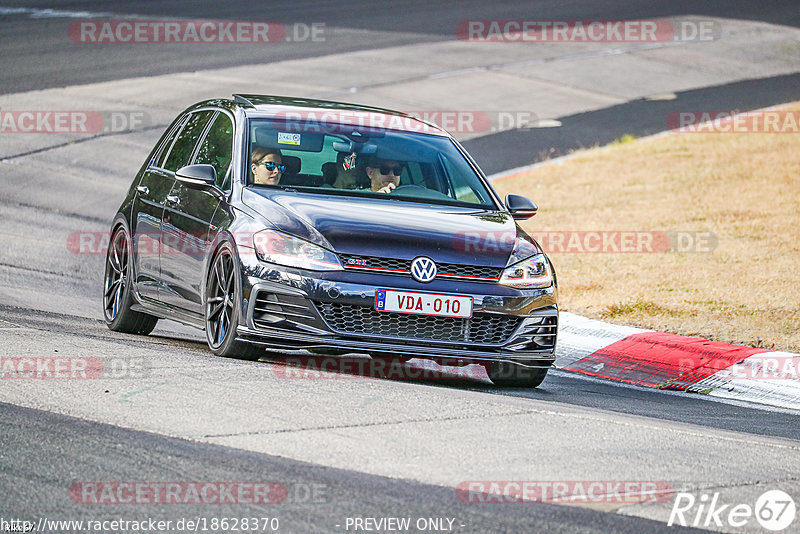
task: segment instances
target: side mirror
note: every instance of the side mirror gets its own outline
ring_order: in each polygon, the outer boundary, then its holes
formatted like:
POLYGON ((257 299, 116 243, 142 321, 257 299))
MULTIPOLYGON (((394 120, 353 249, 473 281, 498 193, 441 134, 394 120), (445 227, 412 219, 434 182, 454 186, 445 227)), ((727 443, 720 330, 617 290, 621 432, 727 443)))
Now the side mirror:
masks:
POLYGON ((216 172, 213 166, 206 164, 187 165, 178 169, 175 175, 177 180, 185 184, 190 187, 197 189, 204 189, 210 187, 214 187, 216 182, 217 177, 216 172))
POLYGON ((532 201, 526 197, 514 194, 508 194, 505 200, 506 206, 509 212, 515 220, 525 220, 531 218, 537 213, 538 209, 537 205, 532 201))

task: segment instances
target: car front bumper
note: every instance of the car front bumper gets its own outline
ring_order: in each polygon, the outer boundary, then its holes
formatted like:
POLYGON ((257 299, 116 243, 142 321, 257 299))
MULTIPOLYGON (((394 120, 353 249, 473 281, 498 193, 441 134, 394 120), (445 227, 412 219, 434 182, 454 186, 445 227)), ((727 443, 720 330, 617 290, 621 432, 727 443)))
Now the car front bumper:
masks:
POLYGON ((313 272, 265 264, 252 257, 242 257, 242 319, 237 329, 238 337, 244 341, 278 349, 334 349, 352 352, 390 353, 396 356, 456 360, 466 363, 503 360, 533 367, 548 367, 554 362, 558 325, 555 285, 545 289, 519 290, 489 283, 438 280, 428 284, 420 284, 409 277, 345 271, 313 272), (473 300, 473 316, 470 320, 376 311, 374 307, 376 288, 439 293, 449 295, 471 296, 473 300))

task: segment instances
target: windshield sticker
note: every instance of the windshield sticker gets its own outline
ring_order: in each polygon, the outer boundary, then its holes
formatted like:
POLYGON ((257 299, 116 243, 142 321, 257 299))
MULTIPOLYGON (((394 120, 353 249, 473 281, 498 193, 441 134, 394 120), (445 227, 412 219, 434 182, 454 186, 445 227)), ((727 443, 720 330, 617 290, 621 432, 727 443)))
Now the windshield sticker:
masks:
POLYGON ((301 134, 292 133, 278 132, 278 144, 301 145, 301 134))

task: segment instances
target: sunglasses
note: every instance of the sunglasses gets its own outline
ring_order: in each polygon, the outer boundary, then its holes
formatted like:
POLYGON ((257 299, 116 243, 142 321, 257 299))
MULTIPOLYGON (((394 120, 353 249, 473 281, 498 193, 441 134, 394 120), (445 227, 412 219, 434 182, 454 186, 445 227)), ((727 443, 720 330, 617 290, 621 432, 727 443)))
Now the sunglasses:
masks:
POLYGON ((285 172, 286 168, 286 164, 278 164, 274 162, 262 162, 256 165, 264 165, 268 171, 273 171, 276 169, 281 173, 285 172))
POLYGON ((379 166, 379 170, 381 174, 387 175, 391 173, 397 176, 402 175, 403 170, 402 166, 398 167, 388 166, 379 166))

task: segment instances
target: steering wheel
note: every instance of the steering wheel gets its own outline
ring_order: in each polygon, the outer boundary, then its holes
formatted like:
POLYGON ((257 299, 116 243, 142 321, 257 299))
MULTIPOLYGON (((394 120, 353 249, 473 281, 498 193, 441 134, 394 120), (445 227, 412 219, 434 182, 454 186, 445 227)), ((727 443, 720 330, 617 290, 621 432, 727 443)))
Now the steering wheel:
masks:
POLYGON ((426 187, 414 184, 405 184, 397 187, 391 191, 391 194, 398 193, 398 192, 413 195, 419 195, 419 191, 429 191, 426 187))

